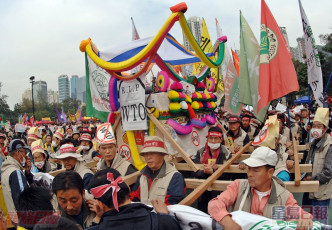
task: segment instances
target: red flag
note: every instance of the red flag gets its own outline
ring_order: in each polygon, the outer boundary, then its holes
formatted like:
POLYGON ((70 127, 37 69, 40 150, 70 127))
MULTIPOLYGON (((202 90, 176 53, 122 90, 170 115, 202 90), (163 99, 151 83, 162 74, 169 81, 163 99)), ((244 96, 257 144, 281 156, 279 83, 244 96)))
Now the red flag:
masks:
POLYGON ((300 90, 295 69, 291 59, 291 55, 289 49, 282 33, 281 32, 279 27, 264 0, 261 0, 261 36, 260 59, 259 86, 259 97, 257 109, 258 112, 271 101, 286 95, 291 92, 300 90))
POLYGON ((33 127, 35 125, 34 121, 34 117, 32 115, 30 118, 30 122, 33 127))
POLYGON ((27 120, 27 116, 26 113, 25 113, 22 119, 22 123, 25 124, 26 124, 27 120))
POLYGON ((234 65, 238 75, 239 77, 239 63, 240 61, 238 56, 231 48, 233 59, 234 65))

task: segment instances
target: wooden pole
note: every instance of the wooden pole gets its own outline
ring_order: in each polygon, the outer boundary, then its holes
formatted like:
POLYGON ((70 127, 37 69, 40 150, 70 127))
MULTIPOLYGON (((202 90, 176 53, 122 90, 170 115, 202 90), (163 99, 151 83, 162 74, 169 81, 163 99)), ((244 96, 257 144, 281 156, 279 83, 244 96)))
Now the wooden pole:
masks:
POLYGON ((189 206, 196 200, 213 184, 225 171, 227 169, 242 155, 251 144, 253 142, 250 142, 242 148, 238 153, 234 154, 233 155, 231 159, 229 160, 215 171, 211 176, 202 183, 192 192, 179 203, 180 204, 185 205, 189 205, 189 206))
POLYGON ((301 176, 299 162, 299 158, 297 149, 297 145, 296 140, 293 134, 293 145, 294 159, 295 167, 294 165, 295 169, 295 185, 298 186, 301 184, 301 176))
POLYGON ((150 119, 156 126, 164 136, 170 143, 181 155, 183 159, 187 162, 194 172, 197 172, 199 169, 196 165, 181 147, 172 137, 165 129, 161 122, 151 114, 151 112, 147 107, 147 114, 150 119))

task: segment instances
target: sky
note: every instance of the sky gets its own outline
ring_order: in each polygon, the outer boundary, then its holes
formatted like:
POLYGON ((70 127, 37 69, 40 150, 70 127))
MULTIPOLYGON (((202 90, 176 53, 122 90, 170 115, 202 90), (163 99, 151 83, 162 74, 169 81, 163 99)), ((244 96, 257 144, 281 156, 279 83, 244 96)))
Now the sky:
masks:
MULTIPOLYGON (((20 103, 23 91, 32 86, 29 82, 30 76, 35 76, 36 80, 46 80, 49 89, 58 90, 58 76, 65 74, 69 76, 74 75, 85 76, 84 54, 79 51, 79 45, 81 41, 90 37, 100 50, 111 48, 129 42, 132 37, 131 17, 133 17, 136 27, 141 38, 154 36, 171 14, 170 7, 180 2, 175 0, 93 0, 6 0, 2 0, 0 4, 0 67, 1 71, 0 80, 3 85, 1 93, 8 96, 7 102, 12 109, 16 103, 20 103)), ((186 18, 193 16, 204 17, 212 40, 216 41, 215 17, 219 22, 224 33, 228 38, 228 45, 234 49, 240 49, 239 40, 240 35, 239 20, 239 13, 240 9, 258 39, 259 38, 260 18, 260 8, 261 0, 186 0, 188 9, 185 14, 186 18)), ((285 26, 287 30, 290 46, 296 47, 296 38, 303 35, 298 0, 265 0, 280 27, 285 26)), ((321 44, 318 35, 332 32, 332 0, 301 0, 312 28, 317 44, 321 44)), ((183 42, 181 27, 177 22, 170 32, 179 42, 183 42)))

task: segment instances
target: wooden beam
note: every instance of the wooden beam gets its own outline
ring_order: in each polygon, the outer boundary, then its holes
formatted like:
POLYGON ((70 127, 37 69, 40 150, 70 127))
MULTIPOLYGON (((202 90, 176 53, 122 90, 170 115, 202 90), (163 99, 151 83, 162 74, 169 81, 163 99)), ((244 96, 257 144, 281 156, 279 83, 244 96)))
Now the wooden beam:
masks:
MULTIPOLYGON (((319 187, 319 181, 302 181, 301 185, 300 186, 296 186, 294 181, 289 181, 291 182, 284 182, 285 185, 287 190, 293 193, 312 192, 317 192, 319 187)), ((211 184, 208 188, 208 190, 223 191, 225 191, 227 187, 232 181, 228 181, 218 180, 211 184)), ((205 180, 203 179, 185 179, 186 184, 187 188, 195 189, 205 182, 205 180)))
POLYGON ((203 194, 225 171, 228 168, 248 149, 252 142, 251 141, 241 149, 237 154, 233 155, 231 159, 229 160, 215 171, 211 176, 202 183, 192 192, 179 203, 180 204, 185 205, 189 205, 189 206, 203 194))
MULTIPOLYGON (((117 117, 113 126, 113 131, 116 132, 116 130, 119 124, 120 124, 121 118, 121 114, 122 113, 118 112, 119 113, 117 117)), ((120 111, 119 109, 118 111, 120 111)))
MULTIPOLYGON (((235 162, 240 162, 250 157, 251 154, 242 154, 238 160, 235 162)), ((303 159, 304 155, 303 153, 298 153, 299 159, 303 159)))
POLYGON ((97 162, 93 160, 93 161, 88 162, 87 161, 86 166, 91 169, 95 167, 96 167, 97 163, 97 162))
POLYGON ((309 149, 307 145, 297 145, 297 148, 298 152, 308 151, 309 149))
POLYGON ((138 171, 137 172, 130 174, 124 177, 123 176, 123 181, 126 182, 127 185, 129 186, 133 184, 137 181, 137 177, 142 174, 140 173, 142 172, 138 171))
MULTIPOLYGON (((170 162, 174 163, 175 164, 184 160, 183 159, 182 157, 175 157, 175 158, 170 160, 170 162)), ((191 169, 189 170, 192 171, 190 166, 187 166, 191 169)))
POLYGON ((170 143, 181 155, 183 159, 187 162, 194 172, 198 171, 199 169, 196 165, 187 154, 181 147, 172 137, 165 129, 161 122, 151 114, 151 112, 147 107, 147 114, 149 118, 156 126, 159 130, 170 143))
POLYGON ((293 138, 293 148, 294 156, 294 160, 295 166, 294 164, 295 174, 295 185, 299 186, 301 183, 301 176, 299 163, 299 159, 298 154, 296 140, 294 136, 293 138))
MULTIPOLYGON (((226 168, 225 173, 246 173, 247 171, 246 169, 244 170, 239 169, 238 166, 239 165, 231 165, 227 170, 226 168)), ((300 164, 300 169, 301 173, 307 173, 312 172, 312 164, 300 164)), ((191 171, 191 168, 185 163, 175 163, 177 170, 186 171, 191 171)), ((203 170, 204 169, 203 164, 195 164, 201 169, 199 170, 203 170)), ((295 171, 295 169, 293 168, 289 170, 290 173, 294 173, 295 171)), ((218 164, 219 167, 223 166, 221 165, 223 164, 218 164)))
POLYGON ((65 172, 66 171, 65 167, 64 169, 61 169, 54 171, 49 172, 50 175, 54 177, 60 173, 65 172))

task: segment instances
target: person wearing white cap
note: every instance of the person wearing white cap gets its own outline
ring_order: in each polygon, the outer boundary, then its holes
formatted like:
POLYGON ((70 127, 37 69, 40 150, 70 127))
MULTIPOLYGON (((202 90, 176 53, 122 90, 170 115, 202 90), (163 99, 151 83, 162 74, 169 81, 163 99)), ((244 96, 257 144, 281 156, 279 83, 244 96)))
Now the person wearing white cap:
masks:
POLYGON ((159 199, 167 205, 180 203, 179 202, 184 198, 186 185, 182 174, 178 172, 173 163, 167 162, 163 158, 168 154, 165 148, 165 144, 163 140, 156 136, 145 137, 143 150, 139 154, 144 157, 147 166, 141 169, 142 175, 138 177, 131 194, 131 200, 135 202, 141 202, 145 204, 151 205, 151 199, 159 199))
POLYGON ((67 170, 72 170, 78 173, 82 178, 84 182, 84 188, 88 189, 87 188, 89 184, 90 180, 93 175, 93 172, 88 168, 83 160, 81 155, 76 153, 76 149, 72 143, 65 143, 67 144, 63 144, 60 148, 60 155, 56 156, 56 159, 58 159, 62 161, 63 167, 67 170))
POLYGON ((104 169, 111 168, 116 170, 122 175, 120 176, 125 176, 130 174, 136 172, 137 170, 132 164, 120 155, 117 151, 116 139, 114 138, 114 134, 110 123, 109 130, 109 131, 108 135, 103 135, 101 128, 97 130, 96 139, 98 141, 99 147, 99 153, 102 157, 100 161, 98 162, 96 167, 98 172, 104 169))
MULTIPOLYGON (((303 180, 307 181, 314 180, 318 180, 320 185, 318 192, 304 193, 303 200, 303 205, 310 205, 322 207, 329 207, 330 201, 332 197, 332 140, 331 136, 326 133, 328 129, 329 117, 329 112, 328 108, 318 108, 312 124, 311 135, 314 139, 311 145, 305 162, 310 164, 311 163, 313 167, 311 174, 305 174, 303 180)), ((326 220, 318 220, 321 221, 326 222, 328 218, 326 215, 326 220)))
POLYGON ((247 179, 236 180, 226 187, 228 188, 218 196, 210 201, 208 207, 209 214, 219 223, 223 226, 225 230, 232 229, 242 229, 239 225, 233 221, 232 217, 228 211, 235 211, 240 210, 263 216, 272 219, 273 211, 273 206, 290 206, 298 208, 301 210, 299 214, 300 218, 298 221, 298 229, 306 229, 313 226, 312 217, 310 214, 305 212, 298 206, 297 202, 294 198, 292 193, 285 189, 285 186, 282 181, 277 178, 273 177, 274 171, 278 161, 278 158, 276 152, 267 147, 259 147, 253 151, 250 157, 242 162, 247 165, 247 179))
POLYGON ((89 162, 93 160, 97 162, 101 159, 97 156, 99 156, 99 153, 95 151, 95 150, 93 147, 92 139, 90 134, 88 133, 84 133, 80 136, 79 141, 79 147, 77 150, 77 152, 81 154, 83 158, 86 162, 89 162))

